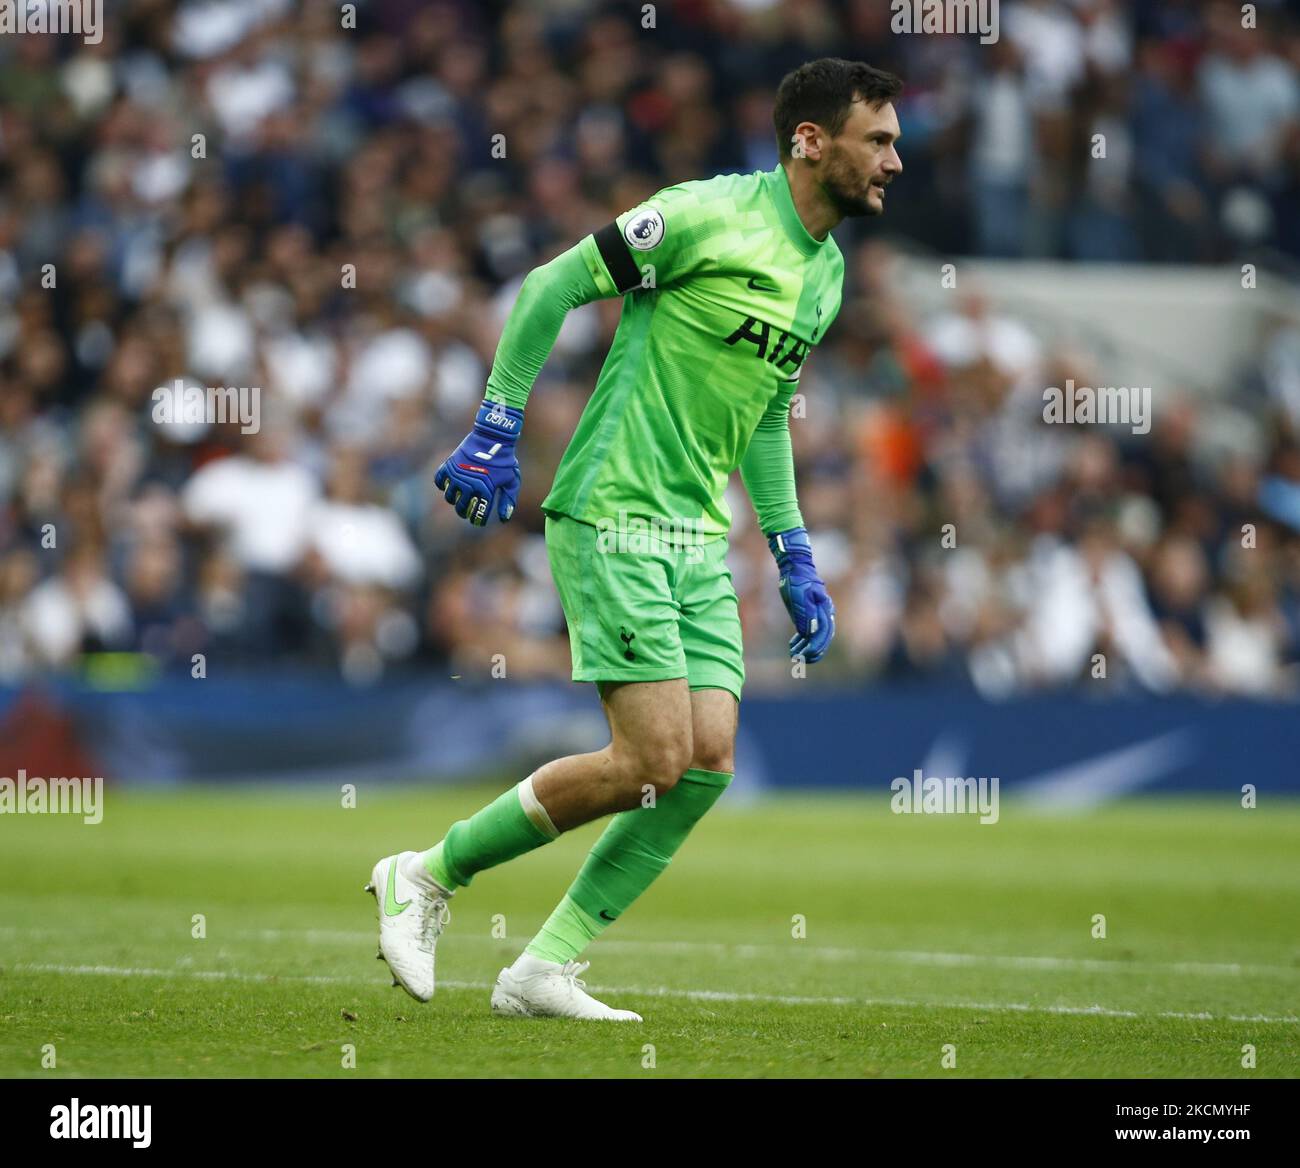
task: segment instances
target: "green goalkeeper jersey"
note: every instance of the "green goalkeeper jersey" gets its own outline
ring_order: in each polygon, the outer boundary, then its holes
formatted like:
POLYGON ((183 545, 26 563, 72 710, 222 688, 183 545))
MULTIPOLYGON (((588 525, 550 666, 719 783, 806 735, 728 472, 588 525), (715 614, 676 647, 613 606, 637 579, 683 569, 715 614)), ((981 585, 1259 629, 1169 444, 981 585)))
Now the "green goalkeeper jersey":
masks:
POLYGON ((727 533, 731 518, 723 493, 764 415, 784 417, 809 351, 823 336, 839 311, 844 262, 833 238, 818 241, 809 234, 795 210, 783 169, 722 177, 670 186, 579 244, 580 253, 601 296, 625 293, 619 326, 591 398, 558 469, 542 509, 601 527, 632 516, 714 538, 727 533))
POLYGON ((628 520, 701 539, 721 538, 731 525, 723 491, 738 466, 765 533, 803 526, 795 495, 787 410, 809 351, 823 336, 839 311, 844 260, 833 239, 815 240, 798 218, 783 169, 672 185, 528 275, 505 325, 487 386, 486 398, 523 409, 568 310, 601 297, 624 296, 622 317, 602 372, 542 508, 599 527, 621 527, 628 520))

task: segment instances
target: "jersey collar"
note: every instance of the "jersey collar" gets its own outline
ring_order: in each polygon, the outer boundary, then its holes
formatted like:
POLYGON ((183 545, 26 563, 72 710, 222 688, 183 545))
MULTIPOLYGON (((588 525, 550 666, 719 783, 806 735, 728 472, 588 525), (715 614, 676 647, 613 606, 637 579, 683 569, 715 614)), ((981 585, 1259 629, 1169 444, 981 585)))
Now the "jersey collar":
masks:
POLYGON ((805 255, 816 255, 826 244, 830 237, 829 232, 826 239, 819 241, 808 232, 794 206, 788 179, 783 166, 778 162, 774 171, 767 172, 764 176, 765 183, 776 207, 782 226, 793 245, 805 255))

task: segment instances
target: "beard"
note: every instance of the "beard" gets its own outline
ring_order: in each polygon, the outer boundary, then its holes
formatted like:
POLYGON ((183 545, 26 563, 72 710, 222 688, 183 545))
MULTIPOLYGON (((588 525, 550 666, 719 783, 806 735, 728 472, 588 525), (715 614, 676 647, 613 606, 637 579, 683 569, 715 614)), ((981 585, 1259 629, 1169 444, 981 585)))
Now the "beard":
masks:
POLYGON ((883 206, 878 206, 869 201, 871 186, 870 182, 862 179, 859 173, 854 170, 839 151, 834 151, 827 161, 826 171, 822 183, 823 189, 841 216, 847 218, 879 215, 883 213, 883 206))

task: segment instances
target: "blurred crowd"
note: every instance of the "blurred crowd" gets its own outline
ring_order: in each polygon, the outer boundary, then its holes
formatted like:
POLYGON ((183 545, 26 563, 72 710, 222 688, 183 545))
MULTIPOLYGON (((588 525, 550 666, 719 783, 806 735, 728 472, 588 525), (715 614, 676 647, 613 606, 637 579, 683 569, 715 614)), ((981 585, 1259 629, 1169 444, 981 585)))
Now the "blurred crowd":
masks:
MULTIPOLYGON (((571 312, 527 410, 521 503, 512 524, 472 530, 440 500, 431 473, 469 428, 504 320, 525 273, 668 182, 776 165, 769 111, 779 77, 812 56, 849 55, 901 72, 904 176, 890 202, 887 232, 946 254, 1189 262, 1300 254, 1300 28, 1279 5, 1259 4, 1260 31, 1242 30, 1238 6, 1173 1, 1003 0, 1000 39, 890 35, 888 4, 874 0, 701 0, 659 5, 368 0, 350 29, 334 4, 285 0, 123 0, 107 6, 102 44, 45 36, 0 37, 0 683, 77 667, 89 651, 145 653, 163 669, 288 667, 329 670, 359 685, 406 670, 461 677, 567 677, 570 658, 537 510, 618 323, 616 299, 571 312), (153 391, 176 383, 260 388, 259 428, 153 419, 153 391)), ((995 695, 1108 680, 1111 688, 1291 696, 1300 639, 1300 326, 1281 322, 1225 400, 1176 399, 1148 435, 1042 423, 1044 385, 1105 382, 1095 352, 1057 344, 973 293, 930 316, 899 298, 898 254, 873 223, 837 231, 847 262, 844 310, 801 382, 806 406, 792 423, 801 505, 838 611, 836 650, 808 675, 837 682, 955 679, 995 695)), ((736 480, 731 566, 741 600, 751 685, 789 677, 788 629, 770 556, 736 480)))

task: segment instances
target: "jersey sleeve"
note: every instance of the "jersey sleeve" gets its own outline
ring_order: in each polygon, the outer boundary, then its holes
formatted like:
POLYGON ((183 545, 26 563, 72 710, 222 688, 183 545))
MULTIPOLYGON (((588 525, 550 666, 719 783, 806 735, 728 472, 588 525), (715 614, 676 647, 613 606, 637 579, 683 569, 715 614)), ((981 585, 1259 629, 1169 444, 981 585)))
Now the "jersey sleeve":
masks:
POLYGON ((710 183, 691 182, 662 189, 645 202, 619 215, 616 219, 583 240, 581 245, 588 270, 603 296, 620 295, 638 288, 667 286, 708 269, 738 237, 735 231, 734 203, 713 191, 710 183))
POLYGON ((568 311, 599 298, 602 294, 591 278, 579 243, 530 273, 525 279, 503 330, 486 387, 486 398, 520 409, 525 408, 531 389, 554 344, 568 311))
POLYGON ((789 430, 789 406, 798 385, 798 379, 783 382, 759 422, 740 464, 741 477, 754 508, 760 528, 765 535, 805 526, 797 501, 791 437, 789 430))

